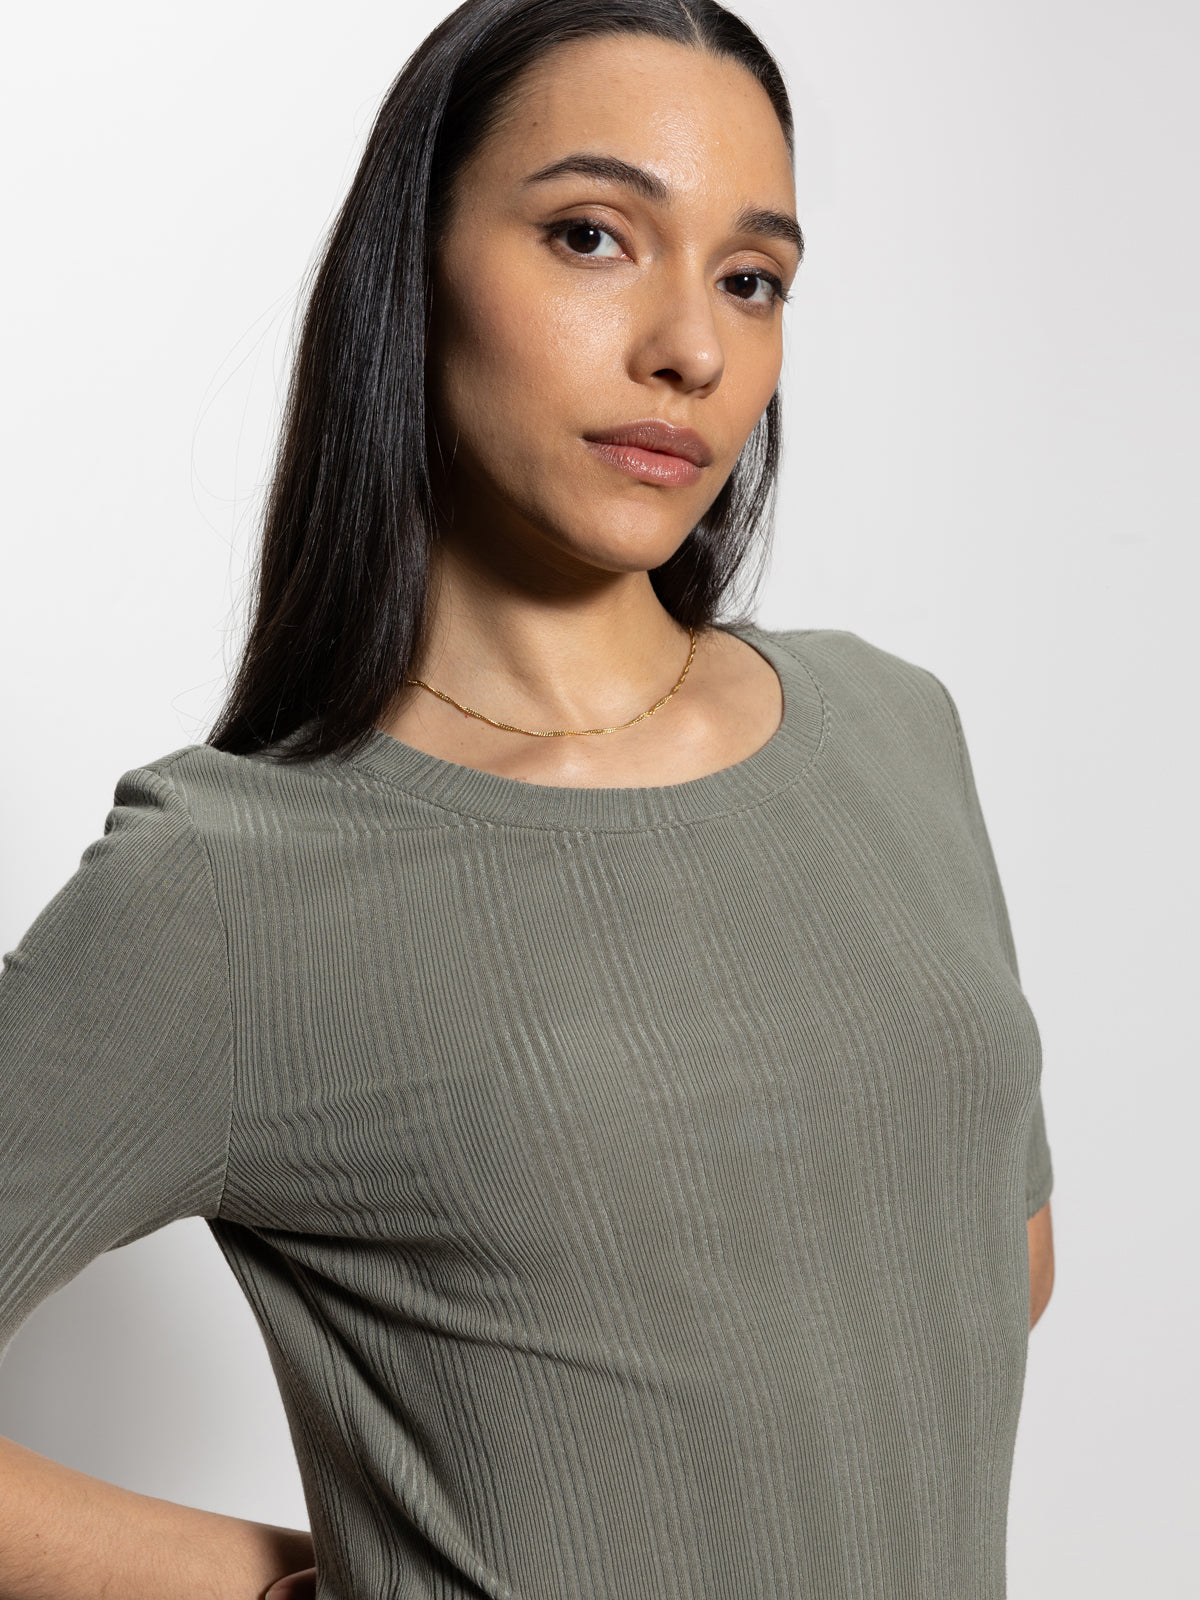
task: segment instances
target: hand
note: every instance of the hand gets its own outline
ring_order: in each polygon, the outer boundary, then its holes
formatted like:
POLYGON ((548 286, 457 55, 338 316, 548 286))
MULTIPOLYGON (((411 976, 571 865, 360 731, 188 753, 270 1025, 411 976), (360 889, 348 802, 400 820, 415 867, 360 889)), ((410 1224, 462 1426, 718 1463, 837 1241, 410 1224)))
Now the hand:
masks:
POLYGON ((266 1593, 263 1600, 315 1600, 316 1586, 316 1568, 312 1567, 288 1575, 276 1581, 266 1593))

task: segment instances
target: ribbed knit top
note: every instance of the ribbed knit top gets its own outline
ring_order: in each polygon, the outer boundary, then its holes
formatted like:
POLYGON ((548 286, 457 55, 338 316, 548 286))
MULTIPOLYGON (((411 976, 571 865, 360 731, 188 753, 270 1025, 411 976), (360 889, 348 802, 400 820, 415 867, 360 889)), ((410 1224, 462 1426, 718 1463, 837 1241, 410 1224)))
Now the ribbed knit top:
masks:
POLYGON ((0 1337, 101 1252, 190 1214, 207 1218, 262 1327, 293 1432, 318 1551, 320 1600, 1000 1600, 1003 1594, 1006 1510, 1029 1324, 1025 1221, 1050 1195, 1037 1028, 1021 989, 1007 917, 954 706, 936 677, 846 632, 735 629, 781 676, 784 721, 762 750, 725 770, 662 788, 571 789, 528 784, 448 763, 377 732, 358 755, 296 765, 191 746, 122 776, 104 834, 6 960, 0 984, 0 1337))

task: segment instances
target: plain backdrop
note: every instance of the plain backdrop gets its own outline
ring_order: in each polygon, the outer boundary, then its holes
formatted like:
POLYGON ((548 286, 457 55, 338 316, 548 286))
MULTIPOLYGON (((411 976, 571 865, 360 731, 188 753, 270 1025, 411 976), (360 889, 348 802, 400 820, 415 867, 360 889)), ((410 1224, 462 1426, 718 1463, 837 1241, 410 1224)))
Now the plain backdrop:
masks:
MULTIPOLYGON (((1197 1416, 1194 748, 1198 394, 1197 10, 1177 0, 1018 0, 983 7, 952 0, 754 0, 742 9, 780 56, 796 103, 799 208, 809 247, 787 315, 787 449, 774 554, 758 614, 766 627, 845 627, 938 673, 959 702, 1045 1054, 1043 1094, 1055 1165, 1056 1293, 1032 1340, 1010 1507, 1010 1594, 1017 1600, 1194 1596, 1197 1416)), ((299 293, 388 84, 443 5, 211 0, 204 6, 66 1, 10 11, 0 83, 4 184, 4 516, 0 640, 4 688, 0 948, 9 949, 100 833, 122 771, 204 738, 236 651, 245 577, 299 293)), ((0 1433, 132 1488, 259 1519, 307 1525, 282 1410, 255 1324, 203 1223, 189 1220, 99 1260, 31 1317, 0 1370, 0 1433)))

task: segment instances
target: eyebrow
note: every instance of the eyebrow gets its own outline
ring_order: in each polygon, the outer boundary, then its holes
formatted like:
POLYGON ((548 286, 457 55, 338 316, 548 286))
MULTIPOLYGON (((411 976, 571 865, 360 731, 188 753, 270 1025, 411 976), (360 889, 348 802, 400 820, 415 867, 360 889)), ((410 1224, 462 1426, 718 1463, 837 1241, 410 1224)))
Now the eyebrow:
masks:
MULTIPOLYGON (((579 175, 617 183, 629 188, 648 201, 667 204, 672 197, 671 190, 660 178, 644 169, 615 157, 578 151, 552 163, 527 176, 523 183, 534 184, 566 175, 579 175)), ((789 213, 748 205, 735 220, 735 231, 757 234, 781 240, 792 245, 803 260, 805 245, 803 233, 797 219, 789 213)))

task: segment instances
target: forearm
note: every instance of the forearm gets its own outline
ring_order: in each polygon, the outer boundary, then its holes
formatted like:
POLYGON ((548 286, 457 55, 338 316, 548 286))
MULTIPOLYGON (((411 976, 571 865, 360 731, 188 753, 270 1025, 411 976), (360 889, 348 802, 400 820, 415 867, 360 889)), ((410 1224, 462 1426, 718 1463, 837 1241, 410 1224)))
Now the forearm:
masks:
POLYGON ((307 1533, 214 1514, 121 1489, 44 1458, 8 1440, 0 1439, 0 1600, 210 1600, 256 1600, 280 1576, 312 1564, 311 1541, 307 1533))
POLYGON ((1030 1303, 1029 1318, 1030 1330, 1035 1325, 1044 1311, 1052 1293, 1055 1269, 1053 1236, 1050 1206, 1049 1201, 1027 1222, 1030 1303))

